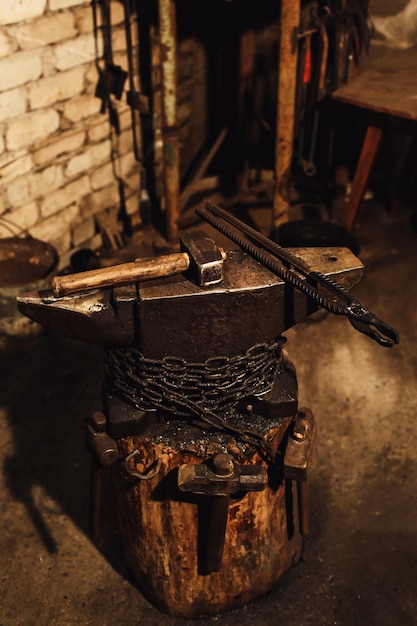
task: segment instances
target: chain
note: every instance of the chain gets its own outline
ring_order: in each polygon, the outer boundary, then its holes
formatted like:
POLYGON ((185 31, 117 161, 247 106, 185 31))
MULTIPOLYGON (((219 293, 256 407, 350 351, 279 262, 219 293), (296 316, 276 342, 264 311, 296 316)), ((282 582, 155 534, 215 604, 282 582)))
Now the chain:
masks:
POLYGON ((258 432, 233 426, 218 414, 231 410, 241 399, 253 395, 262 396, 272 389, 275 374, 282 361, 282 338, 268 343, 259 343, 251 347, 243 354, 230 357, 222 356, 209 358, 203 363, 191 363, 179 358, 167 356, 160 360, 147 358, 139 350, 132 348, 109 349, 106 354, 108 385, 109 391, 140 410, 159 410, 171 416, 189 420, 200 427, 213 429, 231 434, 243 442, 256 447, 270 460, 274 460, 275 454, 258 432))

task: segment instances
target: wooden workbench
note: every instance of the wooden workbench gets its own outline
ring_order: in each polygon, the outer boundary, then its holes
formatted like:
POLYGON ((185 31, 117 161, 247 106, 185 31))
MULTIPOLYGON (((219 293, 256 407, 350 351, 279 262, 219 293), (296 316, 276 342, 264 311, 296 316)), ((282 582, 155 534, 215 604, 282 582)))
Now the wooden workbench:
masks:
POLYGON ((386 115, 413 120, 417 120, 417 46, 404 50, 391 50, 371 63, 369 67, 346 85, 335 91, 332 95, 334 99, 344 103, 366 109, 376 114, 368 127, 353 182, 345 213, 345 220, 347 228, 352 228, 364 194, 371 170, 382 136, 386 115))

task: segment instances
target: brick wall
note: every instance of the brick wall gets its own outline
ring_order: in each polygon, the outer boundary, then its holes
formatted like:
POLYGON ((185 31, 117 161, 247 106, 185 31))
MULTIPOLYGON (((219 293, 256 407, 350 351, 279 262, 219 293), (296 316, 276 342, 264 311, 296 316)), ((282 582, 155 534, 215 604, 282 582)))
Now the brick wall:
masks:
MULTIPOLYGON (((51 243, 57 248, 63 266, 67 262, 69 252, 84 246, 96 248, 101 244, 94 215, 106 209, 117 210, 120 205, 118 177, 124 181, 128 212, 137 213, 138 168, 133 153, 129 111, 124 98, 117 102, 121 132, 118 136, 111 130, 107 114, 100 114, 101 102, 94 94, 98 78, 96 66, 96 46, 90 2, 72 0, 0 0, 0 237, 11 236, 7 225, 15 224, 14 231, 27 230, 32 236, 51 243)), ((127 70, 122 5, 114 0, 112 7, 114 61, 127 70)), ((102 44, 99 40, 98 47, 101 55, 102 44)))

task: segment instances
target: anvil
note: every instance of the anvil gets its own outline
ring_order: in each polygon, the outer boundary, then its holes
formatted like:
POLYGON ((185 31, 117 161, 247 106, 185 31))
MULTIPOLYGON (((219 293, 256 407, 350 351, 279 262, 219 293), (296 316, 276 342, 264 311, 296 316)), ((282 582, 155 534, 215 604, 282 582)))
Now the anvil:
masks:
MULTIPOLYGON (((184 274, 121 286, 101 288, 64 297, 54 297, 52 290, 25 293, 18 297, 19 311, 48 328, 59 331, 74 338, 107 346, 133 346, 150 358, 159 359, 168 355, 192 362, 200 362, 217 355, 229 356, 241 353, 257 343, 269 341, 305 318, 319 308, 309 298, 285 282, 241 250, 232 250, 225 253, 223 281, 218 284, 201 287, 184 274)), ((361 280, 363 264, 347 248, 293 248, 293 253, 314 270, 332 278, 348 289, 361 280)))
MULTIPOLYGON (((114 283, 58 298, 52 290, 22 294, 18 299, 19 311, 45 326, 81 340, 103 344, 107 354, 108 382, 105 398, 104 414, 96 414, 87 432, 88 445, 100 462, 121 460, 114 475, 121 476, 120 490, 124 495, 127 488, 132 500, 131 487, 126 487, 125 480, 160 481, 146 509, 160 498, 176 499, 179 507, 185 496, 193 502, 202 495, 210 501, 206 545, 201 557, 206 572, 218 572, 221 566, 230 498, 240 493, 264 490, 273 474, 271 493, 280 488, 276 503, 287 490, 293 498, 293 487, 275 477, 287 470, 281 454, 285 434, 298 412, 296 371, 281 350, 279 338, 283 332, 315 311, 319 305, 242 250, 218 251, 199 233, 186 248, 191 259, 181 257, 187 267, 197 266, 198 272, 178 274, 115 286, 124 271, 113 268, 104 277, 114 276, 114 283), (143 453, 144 446, 165 451, 155 470, 144 474, 138 472, 135 459, 143 453), (270 476, 265 464, 253 464, 254 450, 258 450, 261 459, 277 465, 270 476), (166 465, 178 457, 181 469, 166 465), (168 495, 161 496, 166 484, 171 485, 168 495), (177 486, 171 484, 172 475, 179 477, 177 486)), ((361 262, 346 248, 299 248, 292 251, 307 266, 348 289, 361 279, 363 267, 361 262)), ((293 440, 290 450, 288 469, 299 479, 300 471, 306 473, 313 436, 303 441, 293 440)), ((298 514, 302 531, 306 533, 308 512, 304 499, 300 497, 297 513, 287 512, 290 527, 298 514)), ((89 276, 69 278, 65 285, 88 286, 89 276)), ((285 550, 290 552, 300 539, 299 535, 290 543, 285 529, 285 550)), ((92 528, 98 528, 98 508, 93 505, 92 528)), ((103 275, 90 274, 90 284, 98 285, 103 275)), ((130 280, 135 269, 130 263, 125 275, 130 280)), ((139 500, 144 491, 137 488, 134 496, 139 500)), ((138 542, 139 533, 131 541, 138 542)), ((118 506, 125 507, 123 498, 118 506)))

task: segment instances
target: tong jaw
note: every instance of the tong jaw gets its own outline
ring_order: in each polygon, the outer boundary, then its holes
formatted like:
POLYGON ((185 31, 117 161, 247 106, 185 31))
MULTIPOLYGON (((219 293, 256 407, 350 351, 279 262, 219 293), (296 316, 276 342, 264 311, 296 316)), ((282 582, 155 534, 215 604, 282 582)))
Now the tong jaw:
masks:
POLYGON ((356 304, 346 307, 349 312, 347 316, 352 326, 357 330, 375 340, 381 346, 390 348, 399 343, 399 335, 398 331, 370 312, 364 309, 359 303, 354 303, 356 304))

